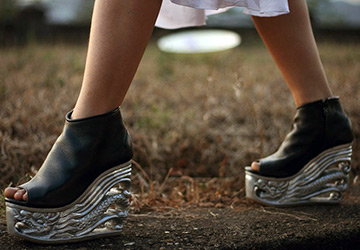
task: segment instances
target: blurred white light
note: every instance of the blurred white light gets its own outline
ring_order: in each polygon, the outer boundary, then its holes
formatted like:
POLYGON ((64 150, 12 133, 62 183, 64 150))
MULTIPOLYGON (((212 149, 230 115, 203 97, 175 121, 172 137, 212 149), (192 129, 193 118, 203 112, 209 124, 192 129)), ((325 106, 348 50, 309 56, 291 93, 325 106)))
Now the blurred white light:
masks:
POLYGON ((160 50, 165 52, 176 53, 205 53, 221 51, 233 48, 237 46, 241 43, 241 39, 240 35, 236 33, 231 31, 219 30, 195 30, 193 31, 186 31, 168 35, 163 37, 158 40, 157 44, 160 50))

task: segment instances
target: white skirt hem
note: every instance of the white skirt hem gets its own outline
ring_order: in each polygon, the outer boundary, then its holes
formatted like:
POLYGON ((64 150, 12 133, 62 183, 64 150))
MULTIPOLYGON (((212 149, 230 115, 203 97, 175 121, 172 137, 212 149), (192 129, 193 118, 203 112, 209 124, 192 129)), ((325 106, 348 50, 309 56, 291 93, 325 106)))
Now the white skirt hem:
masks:
POLYGON ((157 27, 169 29, 174 29, 186 27, 206 25, 206 16, 209 15, 221 13, 233 7, 245 7, 243 12, 250 15, 262 17, 271 17, 290 13, 289 12, 288 0, 210 0, 207 1, 203 0, 163 0, 160 12, 156 24, 157 27))

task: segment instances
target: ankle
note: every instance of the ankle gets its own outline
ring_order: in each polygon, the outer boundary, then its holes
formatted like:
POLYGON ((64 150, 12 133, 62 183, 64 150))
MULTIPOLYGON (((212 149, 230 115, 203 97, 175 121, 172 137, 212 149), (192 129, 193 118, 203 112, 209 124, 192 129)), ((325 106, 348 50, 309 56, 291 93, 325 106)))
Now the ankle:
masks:
POLYGON ((308 96, 300 98, 295 98, 294 96, 294 99, 296 107, 299 107, 313 102, 320 101, 320 100, 324 101, 330 98, 335 97, 334 95, 330 94, 328 95, 320 95, 308 96))
POLYGON ((320 91, 313 90, 305 92, 301 92, 293 93, 293 97, 296 105, 298 107, 303 105, 306 104, 321 100, 325 101, 325 100, 334 96, 331 90, 330 89, 327 89, 323 90, 318 90, 320 91))
POLYGON ((71 119, 80 119, 90 117, 107 113, 115 109, 117 107, 103 107, 99 106, 91 107, 87 106, 86 109, 84 106, 76 105, 71 115, 71 119))

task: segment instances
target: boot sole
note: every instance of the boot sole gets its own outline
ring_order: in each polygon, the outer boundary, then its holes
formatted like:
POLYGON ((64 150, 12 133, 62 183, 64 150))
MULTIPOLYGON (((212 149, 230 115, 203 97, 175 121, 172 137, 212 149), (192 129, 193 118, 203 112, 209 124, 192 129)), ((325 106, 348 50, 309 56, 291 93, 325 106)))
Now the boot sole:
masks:
POLYGON ((76 201, 66 206, 58 208, 33 208, 6 202, 6 213, 7 227, 9 234, 37 243, 52 244, 74 242, 103 237, 119 235, 122 231, 123 225, 128 213, 130 192, 131 174, 131 161, 112 168, 100 175, 76 201))
POLYGON ((296 174, 292 176, 284 178, 265 177, 251 172, 251 167, 246 167, 245 175, 246 197, 262 204, 271 206, 282 207, 309 204, 334 204, 339 203, 342 199, 343 192, 347 189, 349 180, 349 173, 351 169, 351 162, 352 148, 351 144, 344 144, 324 151, 308 163, 296 174))

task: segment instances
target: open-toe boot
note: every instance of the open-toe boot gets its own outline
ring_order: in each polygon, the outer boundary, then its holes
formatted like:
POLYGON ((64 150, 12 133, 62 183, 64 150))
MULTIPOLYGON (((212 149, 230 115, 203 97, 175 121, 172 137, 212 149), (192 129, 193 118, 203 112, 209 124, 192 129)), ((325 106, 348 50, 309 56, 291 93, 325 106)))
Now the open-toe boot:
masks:
POLYGON ((29 240, 41 243, 63 243, 119 234, 121 230, 128 211, 129 204, 132 151, 130 137, 123 123, 119 108, 104 114, 82 119, 71 119, 72 111, 67 114, 63 131, 55 143, 39 171, 30 181, 19 187, 25 189, 28 197, 27 201, 18 201, 13 199, 6 198, 6 212, 8 233, 29 240))
POLYGON ((316 203, 337 203, 341 201, 343 192, 347 189, 349 176, 353 136, 349 119, 344 113, 337 97, 325 99, 303 105, 297 108, 291 131, 286 137, 277 152, 259 161, 260 167, 259 171, 253 171, 250 166, 245 168, 246 196, 262 204, 274 206, 287 206, 316 203))

